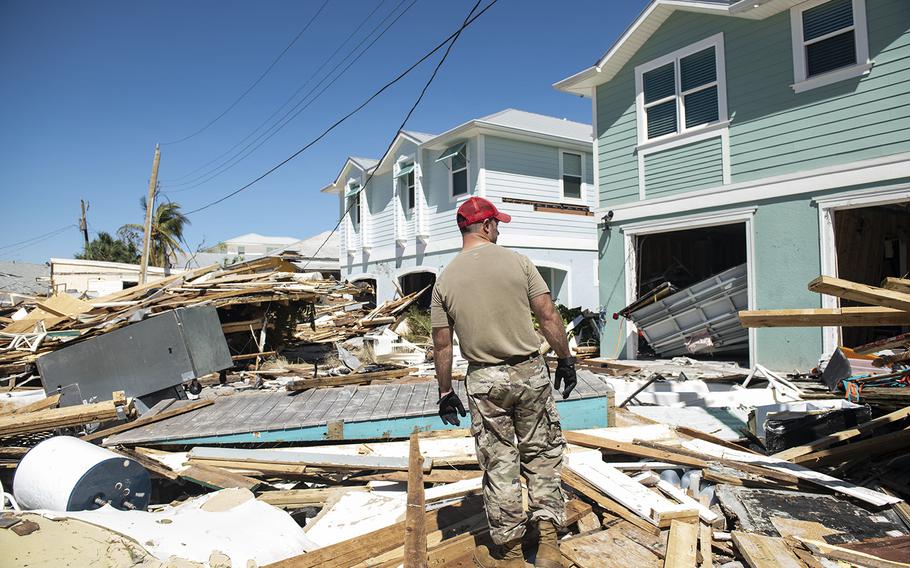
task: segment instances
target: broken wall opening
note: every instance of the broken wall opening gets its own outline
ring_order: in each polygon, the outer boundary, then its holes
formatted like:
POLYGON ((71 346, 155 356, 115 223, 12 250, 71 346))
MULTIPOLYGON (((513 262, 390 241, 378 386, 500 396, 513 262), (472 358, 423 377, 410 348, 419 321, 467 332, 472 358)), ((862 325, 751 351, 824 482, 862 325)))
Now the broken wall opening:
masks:
POLYGON ((351 282, 360 290, 352 296, 354 300, 360 302, 365 302, 367 308, 372 309, 376 307, 377 303, 377 297, 376 293, 377 289, 377 281, 373 278, 364 278, 351 282))
MULTIPOLYGON (((635 237, 636 257, 636 298, 642 298, 669 282, 675 290, 683 290, 708 279, 747 263, 747 247, 746 222, 681 230, 663 233, 647 234, 635 237)), ((733 345, 721 346, 693 347, 682 353, 671 349, 664 351, 656 349, 640 334, 638 350, 640 358, 686 355, 694 357, 748 361, 749 353, 748 340, 733 345)), ((672 316, 684 331, 694 320, 713 321, 709 326, 714 336, 719 329, 714 316, 708 314, 706 309, 687 308, 685 313, 672 316)), ((731 302, 727 311, 725 300, 714 298, 711 311, 730 312, 735 319, 737 313, 731 302)), ((732 332, 741 337, 745 332, 737 322, 724 322, 724 326, 737 328, 732 332)), ((748 291, 745 287, 739 295, 740 303, 747 297, 748 291)), ((740 280, 745 281, 745 270, 741 270, 740 280)))
MULTIPOLYGON (((906 277, 910 268, 910 201, 892 204, 840 210, 834 212, 835 241, 838 277, 855 282, 879 287, 886 277, 906 277)), ((877 326, 873 327, 845 327, 841 329, 842 346, 853 347, 910 331, 910 326, 877 326)), ((863 305, 849 300, 840 300, 841 306, 856 306, 863 305)))
POLYGON ((436 280, 436 275, 431 272, 422 272, 413 272, 399 277, 400 288, 403 295, 407 295, 419 292, 425 288, 427 289, 420 295, 415 303, 421 310, 429 310, 432 296, 432 288, 436 280))

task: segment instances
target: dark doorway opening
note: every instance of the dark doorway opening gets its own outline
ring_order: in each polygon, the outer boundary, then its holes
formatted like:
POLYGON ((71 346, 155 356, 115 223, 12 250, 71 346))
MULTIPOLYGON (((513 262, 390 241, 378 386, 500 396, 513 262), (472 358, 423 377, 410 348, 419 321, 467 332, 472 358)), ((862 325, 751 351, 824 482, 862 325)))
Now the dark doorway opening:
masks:
MULTIPOLYGON (((910 268, 910 201, 895 204, 840 210, 835 211, 834 220, 835 238, 838 278, 879 287, 886 277, 906 277, 910 268)), ((880 326, 876 327, 842 327, 842 344, 847 347, 854 347, 870 342, 910 331, 910 326, 880 326)), ((841 306, 851 306, 864 305, 847 300, 841 300, 841 306)))
POLYGON ((432 296, 432 288, 436 280, 436 275, 430 272, 415 272, 401 276, 399 279, 402 294, 407 295, 424 290, 415 303, 418 307, 424 310, 429 310, 432 296))
MULTIPOLYGON (((637 299, 646 298, 650 292, 665 288, 668 282, 677 293, 718 275, 747 264, 746 223, 731 224, 636 236, 636 249, 637 299)), ((705 294, 700 292, 699 298, 706 298, 703 309, 696 304, 682 311, 667 314, 659 321, 658 330, 648 333, 653 337, 658 336, 668 339, 650 344, 642 332, 639 337, 638 353, 640 358, 686 356, 697 358, 730 360, 748 363, 749 351, 747 333, 735 320, 737 308, 734 303, 723 298, 723 288, 705 294), (685 348, 670 339, 678 332, 677 337, 684 337, 685 348), (704 331, 691 331, 703 322, 704 331), (697 340, 702 336, 707 337, 701 344, 697 340), (730 343, 724 344, 722 339, 728 339, 730 343), (676 346, 667 347, 665 341, 676 346)), ((746 309, 748 291, 745 284, 747 271, 743 269, 737 279, 742 284, 735 298, 741 309, 746 309)), ((644 318, 639 323, 644 324, 655 320, 644 318)))

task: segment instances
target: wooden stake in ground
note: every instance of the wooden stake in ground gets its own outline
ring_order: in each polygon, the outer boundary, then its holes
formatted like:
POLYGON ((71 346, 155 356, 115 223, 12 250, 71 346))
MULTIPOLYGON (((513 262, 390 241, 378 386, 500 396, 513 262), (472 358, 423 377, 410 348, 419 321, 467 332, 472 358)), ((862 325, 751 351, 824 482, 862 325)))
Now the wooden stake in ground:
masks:
POLYGON ((404 568, 427 568, 428 564, 427 547, 427 533, 425 509, 425 498, 423 478, 423 469, 424 461, 420 454, 418 436, 416 431, 411 434, 410 441, 407 496, 407 505, 405 523, 404 551, 404 568))

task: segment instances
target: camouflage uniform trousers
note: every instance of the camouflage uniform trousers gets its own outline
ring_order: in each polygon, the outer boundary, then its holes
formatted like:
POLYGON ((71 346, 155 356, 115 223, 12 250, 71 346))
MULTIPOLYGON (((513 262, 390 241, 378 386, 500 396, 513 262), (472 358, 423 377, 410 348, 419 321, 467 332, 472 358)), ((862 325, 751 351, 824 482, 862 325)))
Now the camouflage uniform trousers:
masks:
POLYGON ((565 442, 550 384, 549 373, 541 357, 516 365, 483 366, 469 365, 466 381, 471 417, 471 431, 475 438, 477 458, 483 473, 483 495, 493 543, 501 544, 523 537, 529 517, 532 523, 546 518, 561 526, 565 518, 565 498, 561 486, 561 468, 565 442), (526 515, 523 507, 520 477, 522 471, 527 479, 529 511, 526 515))

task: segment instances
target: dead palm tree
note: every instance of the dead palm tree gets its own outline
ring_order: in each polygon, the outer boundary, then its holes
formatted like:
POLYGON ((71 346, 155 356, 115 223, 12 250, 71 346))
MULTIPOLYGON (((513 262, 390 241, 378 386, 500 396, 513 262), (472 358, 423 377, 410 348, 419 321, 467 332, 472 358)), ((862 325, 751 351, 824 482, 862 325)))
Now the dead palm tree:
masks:
MULTIPOLYGON (((169 202, 159 204, 153 212, 151 223, 151 232, 149 258, 149 264, 161 267, 170 267, 176 259, 176 253, 184 252, 180 245, 183 240, 183 228, 191 222, 180 210, 180 203, 169 202)), ((142 225, 128 224, 122 228, 137 231, 141 235, 145 233, 142 225)), ((146 198, 142 197, 140 201, 142 210, 146 211, 146 198)))

